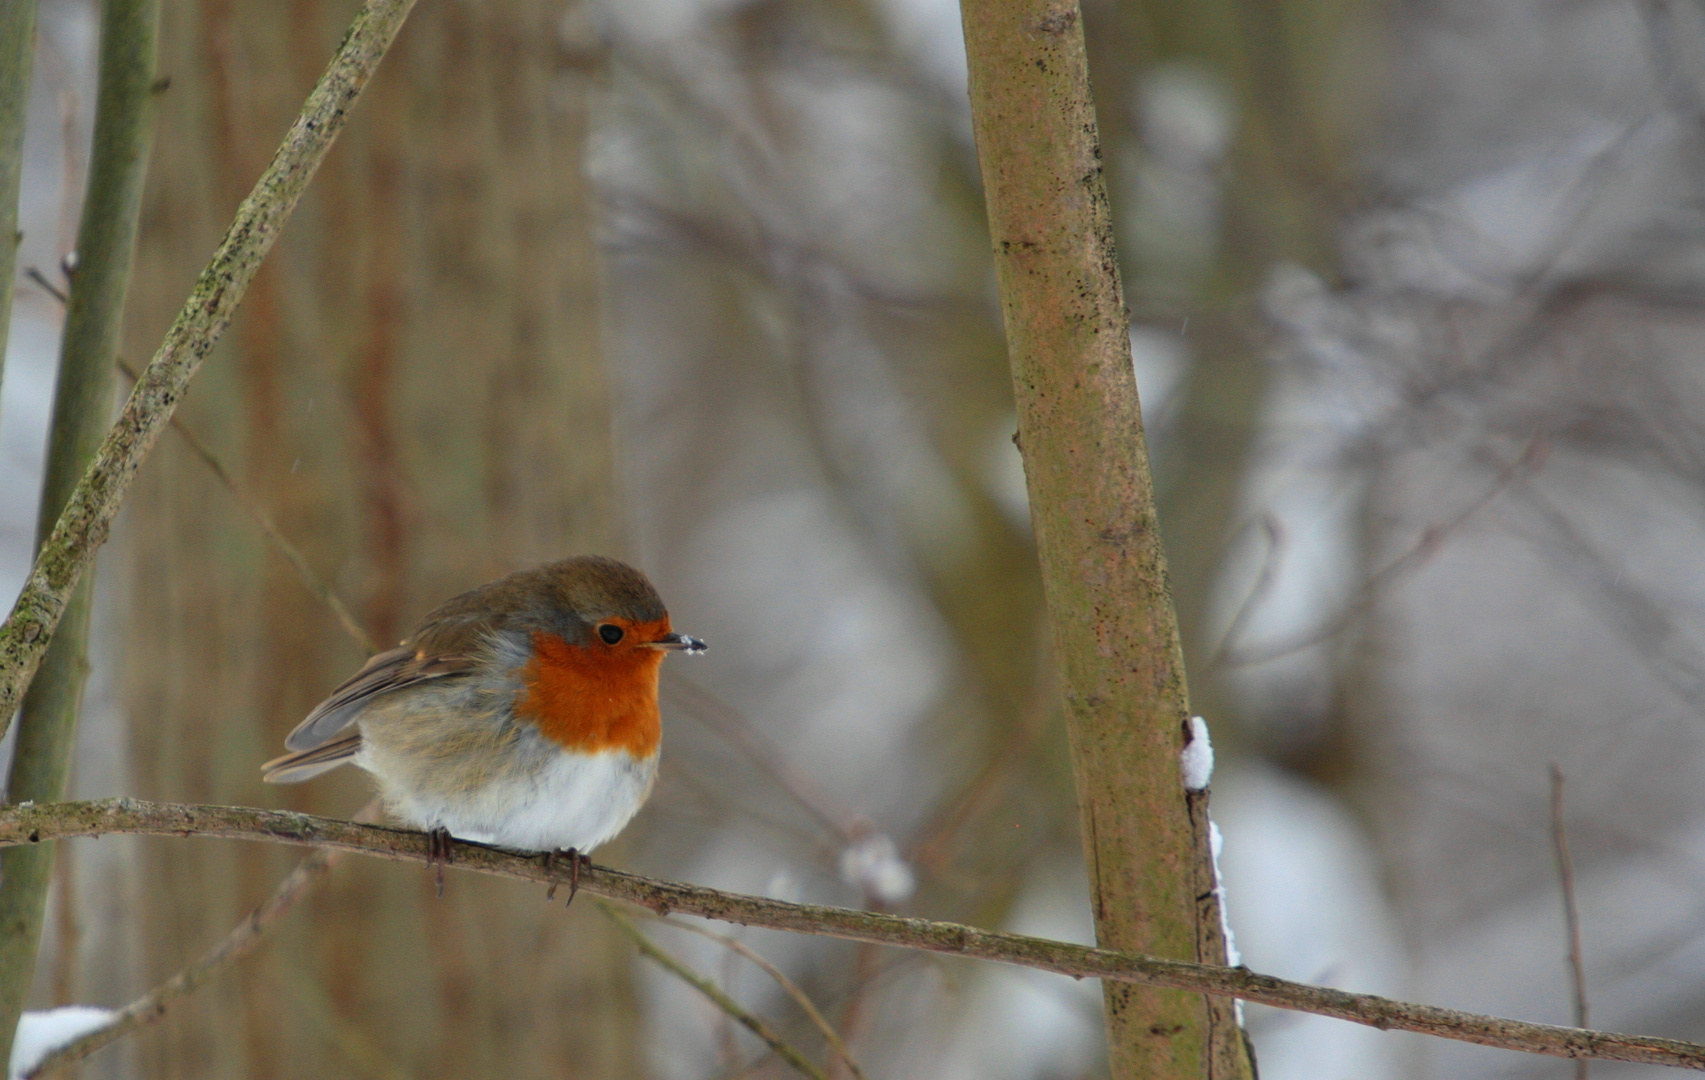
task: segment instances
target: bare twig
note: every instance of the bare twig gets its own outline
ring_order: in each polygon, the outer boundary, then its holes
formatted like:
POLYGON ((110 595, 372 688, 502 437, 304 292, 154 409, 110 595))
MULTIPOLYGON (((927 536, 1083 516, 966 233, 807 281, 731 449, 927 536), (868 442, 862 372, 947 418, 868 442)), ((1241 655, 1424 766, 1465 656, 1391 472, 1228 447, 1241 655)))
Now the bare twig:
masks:
MULTIPOLYGON (((214 974, 248 954, 260 942, 266 931, 291 909, 346 852, 319 848, 301 860, 277 885, 270 897, 190 967, 184 969, 113 1014, 106 1024, 48 1053, 24 1076, 24 1080, 45 1077, 82 1060, 137 1029, 160 1021, 173 1003, 199 989, 214 974)), ((376 798, 355 815, 358 821, 378 816, 381 804, 376 798)))
MULTIPOLYGON (((304 587, 330 610, 348 636, 367 653, 376 653, 381 649, 333 589, 314 572, 303 553, 280 531, 263 505, 241 485, 206 444, 175 414, 169 424, 192 453, 205 465, 236 499, 296 571, 304 587)), ((122 358, 117 361, 118 368, 134 382, 140 377, 122 358)))
MULTIPOLYGON (((379 652, 379 646, 361 625, 335 591, 314 572, 301 551, 278 528, 263 505, 241 485, 209 447, 174 412, 169 425, 191 451, 238 501, 296 571, 306 589, 330 610, 348 636, 369 654, 379 652)), ((68 299, 38 268, 31 266, 25 271, 28 277, 62 304, 68 299)), ((141 376, 121 357, 114 361, 119 370, 134 384, 141 376)))
POLYGON ((614 906, 606 902, 599 902, 600 909, 630 938, 641 953, 701 993, 726 1015, 750 1030, 794 1069, 813 1080, 828 1080, 823 1072, 761 1019, 742 1007, 725 993, 711 980, 697 973, 657 945, 614 906))
POLYGON ((665 670, 663 686, 689 713, 736 746, 752 762, 843 844, 851 842, 856 833, 849 816, 833 806, 826 794, 808 777, 788 764, 783 755, 773 748, 739 711, 696 682, 671 670, 665 670))
POLYGON ((34 1068, 24 1074, 24 1080, 48 1076, 82 1060, 137 1029, 160 1021, 173 1002, 194 992, 213 975, 250 951, 259 943, 269 926, 293 907, 297 900, 326 872, 337 853, 323 848, 307 856, 279 883, 272 895, 219 943, 191 965, 116 1012, 107 1024, 49 1053, 34 1068))
POLYGON ((797 1004, 823 1036, 825 1041, 841 1060, 856 1080, 866 1080, 864 1073, 839 1035, 803 990, 771 962, 733 936, 719 933, 689 923, 674 922, 667 924, 674 928, 688 931, 719 943, 760 968, 773 979, 790 998, 797 1004))
MULTIPOLYGON (((1550 765, 1550 808, 1553 839, 1557 860, 1569 946, 1568 956, 1572 977, 1576 1026, 1586 1028, 1589 1023, 1589 1016, 1580 922, 1575 883, 1574 867, 1568 844, 1563 812, 1564 776, 1559 766, 1554 763, 1550 765)), ((1576 1061, 1576 1080, 1588 1080, 1589 1064, 1586 1059, 1576 1061)))
MULTIPOLYGON (((680 913, 743 924, 1012 964, 1081 978, 1088 977, 1238 998, 1285 1009, 1334 1017, 1386 1030, 1395 1029, 1547 1056, 1625 1061, 1705 1071, 1705 1045, 1685 1041, 1524 1022, 1291 982, 1249 971, 1176 961, 940 922, 817 905, 805 905, 648 878, 595 866, 580 871, 581 891, 639 905, 659 914, 680 913)), ((423 833, 282 811, 113 799, 0 808, 0 847, 73 837, 125 834, 219 837, 342 849, 392 861, 428 863, 430 839, 423 833)), ((455 841, 453 868, 543 884, 567 884, 567 868, 546 865, 541 857, 455 841)))
POLYGON ((227 327, 245 290, 343 124, 350 110, 413 5, 414 0, 367 0, 268 168, 243 203, 208 267, 202 272, 180 312, 39 553, 29 579, 0 631, 0 733, 5 729, 37 667, 78 581, 106 538, 140 463, 155 443, 202 362, 227 327))
POLYGON ((1381 591, 1406 574, 1422 566, 1435 555, 1447 539, 1513 485, 1525 473, 1536 470, 1543 464, 1549 449, 1545 440, 1536 435, 1529 443, 1521 456, 1499 470, 1492 483, 1470 503, 1448 520, 1426 527, 1412 546, 1366 578, 1355 594, 1356 599, 1343 611, 1325 625, 1277 643, 1238 648, 1230 631, 1215 652, 1214 666, 1241 667, 1266 663, 1327 641, 1346 629, 1377 597, 1381 591))
POLYGON ((56 285, 49 279, 35 266, 31 266, 26 269, 25 274, 30 280, 45 291, 63 306, 69 303, 69 299, 65 292, 56 285))

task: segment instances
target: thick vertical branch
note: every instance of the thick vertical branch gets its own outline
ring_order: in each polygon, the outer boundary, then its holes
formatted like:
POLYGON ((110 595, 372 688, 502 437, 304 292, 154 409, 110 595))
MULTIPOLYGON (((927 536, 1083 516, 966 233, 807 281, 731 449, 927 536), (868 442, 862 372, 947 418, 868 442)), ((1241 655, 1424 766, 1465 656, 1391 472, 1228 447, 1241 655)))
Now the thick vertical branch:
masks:
MULTIPOLYGON (((962 0, 973 118, 1015 389, 1031 510, 1061 677, 1100 945, 1182 959, 1198 957, 1198 920, 1194 891, 1197 850, 1178 761, 1189 713, 1180 645, 1156 518, 1087 70, 1080 10, 1075 0, 962 0)), ((1105 989, 1112 1073, 1115 1078, 1212 1076, 1208 1009, 1202 997, 1108 983, 1105 989)))
POLYGON ((77 582, 104 541, 141 462, 164 429, 202 361, 226 329, 244 292, 344 123, 351 108, 412 7, 414 0, 368 0, 278 151, 238 213, 85 474, 73 492, 50 537, 39 552, 29 580, 0 631, 0 734, 5 728, 59 624, 77 582))
MULTIPOLYGON (((134 251, 153 117, 155 50, 159 20, 159 0, 105 0, 101 27, 99 83, 88 186, 79 227, 76 272, 71 283, 54 400, 37 538, 39 550, 97 448, 109 422, 121 320, 134 251)), ((86 574, 70 598, 61 626, 23 703, 7 789, 9 801, 55 801, 64 795, 87 664, 86 649, 93 580, 86 574)), ((0 1060, 6 1060, 33 974, 55 846, 0 852, 0 1060)))
POLYGON ((22 235, 19 229, 19 203, 23 142, 30 86, 37 11, 37 0, 12 0, 0 5, 0 370, 4 363, 16 275, 17 252, 22 235))

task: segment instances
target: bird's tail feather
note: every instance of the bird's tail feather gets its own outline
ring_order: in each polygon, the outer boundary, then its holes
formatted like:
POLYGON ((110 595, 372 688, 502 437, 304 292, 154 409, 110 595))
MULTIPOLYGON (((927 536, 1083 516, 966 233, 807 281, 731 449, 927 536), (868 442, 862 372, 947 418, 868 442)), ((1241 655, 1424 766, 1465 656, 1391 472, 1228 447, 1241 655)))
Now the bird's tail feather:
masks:
POLYGON ((262 766, 264 783, 287 784, 305 781, 344 764, 348 764, 361 747, 360 731, 354 731, 343 737, 309 749, 295 752, 273 759, 262 766))

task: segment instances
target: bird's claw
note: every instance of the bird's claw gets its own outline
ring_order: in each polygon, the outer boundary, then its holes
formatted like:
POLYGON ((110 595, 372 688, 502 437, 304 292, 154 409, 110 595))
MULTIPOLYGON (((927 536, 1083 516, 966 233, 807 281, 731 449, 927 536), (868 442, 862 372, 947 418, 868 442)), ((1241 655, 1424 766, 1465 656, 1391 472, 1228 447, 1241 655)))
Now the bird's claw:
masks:
MULTIPOLYGON (((572 904, 578 890, 580 874, 583 868, 588 868, 592 865, 590 858, 575 848, 552 850, 544 853, 543 862, 546 872, 552 872, 558 857, 566 857, 570 860, 569 895, 564 907, 572 904)), ((553 880, 547 888, 546 898, 547 902, 553 900, 560 883, 553 880)))
POLYGON ((444 867, 451 863, 453 854, 453 840, 449 831, 441 826, 427 831, 428 843, 428 865, 433 867, 435 875, 436 895, 442 899, 444 886, 444 867))

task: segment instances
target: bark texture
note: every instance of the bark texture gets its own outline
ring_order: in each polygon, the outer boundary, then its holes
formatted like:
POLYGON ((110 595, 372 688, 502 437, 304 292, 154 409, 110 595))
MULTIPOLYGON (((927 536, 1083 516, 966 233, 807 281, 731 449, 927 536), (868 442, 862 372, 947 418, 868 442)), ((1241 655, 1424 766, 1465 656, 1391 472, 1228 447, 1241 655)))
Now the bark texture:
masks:
MULTIPOLYGON (((1080 8, 1070 0, 963 0, 973 117, 1019 417, 1019 431, 1045 593, 1060 671, 1099 941, 1104 947, 1195 961, 1201 945, 1195 889, 1201 855, 1178 766, 1189 699, 1148 467, 1086 59, 1080 8)), ((1125 984, 1106 984, 1110 1063, 1115 1078, 1231 1076, 1248 1067, 1236 1029, 1213 1024, 1204 998, 1125 984), (1211 1046, 1216 1027, 1225 1052, 1211 1046)))

